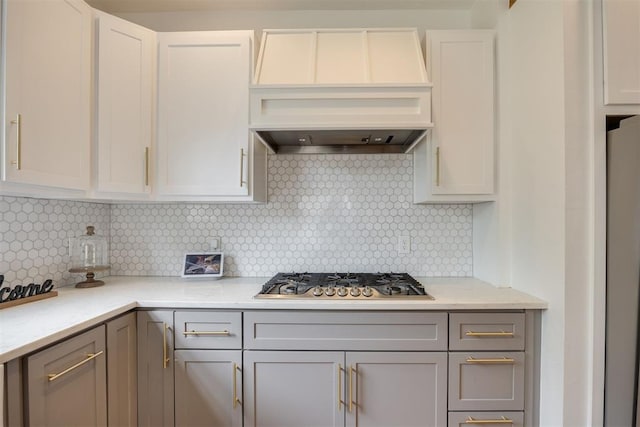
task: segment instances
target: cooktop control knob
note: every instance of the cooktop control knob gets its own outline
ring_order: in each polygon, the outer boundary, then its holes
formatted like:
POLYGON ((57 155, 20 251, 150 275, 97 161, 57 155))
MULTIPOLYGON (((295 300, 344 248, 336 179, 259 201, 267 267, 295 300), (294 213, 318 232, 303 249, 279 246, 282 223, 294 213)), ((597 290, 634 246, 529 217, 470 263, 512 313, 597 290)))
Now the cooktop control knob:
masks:
POLYGON ((361 292, 360 288, 356 287, 352 287, 350 291, 351 296, 356 297, 360 296, 361 292))
POLYGON ((325 295, 330 296, 334 296, 336 293, 335 288, 332 286, 330 286, 325 289, 325 295))
POLYGON ((369 286, 365 286, 362 291, 362 295, 365 297, 369 297, 373 296, 373 291, 369 286))
POLYGON ((337 291, 338 296, 343 297, 347 296, 348 295, 348 291, 346 287, 339 287, 337 291))
POLYGON ((315 286, 317 287, 314 287, 312 292, 314 296, 318 297, 323 295, 323 289, 319 286, 315 286))

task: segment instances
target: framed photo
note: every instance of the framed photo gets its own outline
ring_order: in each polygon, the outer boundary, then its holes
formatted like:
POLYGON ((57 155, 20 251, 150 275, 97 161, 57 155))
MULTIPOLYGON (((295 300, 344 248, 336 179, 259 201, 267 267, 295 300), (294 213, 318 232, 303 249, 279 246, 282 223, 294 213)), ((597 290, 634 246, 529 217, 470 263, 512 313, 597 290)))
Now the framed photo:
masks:
POLYGON ((185 254, 182 271, 182 278, 202 278, 209 277, 218 278, 223 276, 223 253, 219 252, 207 252, 205 253, 189 253, 185 254))

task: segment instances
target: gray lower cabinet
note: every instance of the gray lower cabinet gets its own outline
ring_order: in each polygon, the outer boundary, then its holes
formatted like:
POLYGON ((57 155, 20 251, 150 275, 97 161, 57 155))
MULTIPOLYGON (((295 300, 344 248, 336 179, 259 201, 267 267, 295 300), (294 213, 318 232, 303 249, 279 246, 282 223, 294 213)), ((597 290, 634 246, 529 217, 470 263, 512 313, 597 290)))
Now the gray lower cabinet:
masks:
POLYGON ((114 427, 137 427, 137 349, 136 314, 133 312, 114 319, 106 324, 107 353, 108 403, 108 425, 114 427))
POLYGON ((244 359, 245 427, 344 426, 412 427, 445 426, 447 421, 447 313, 431 312, 365 312, 252 311, 244 313, 244 359))
POLYGON ((242 427, 242 352, 238 350, 176 350, 174 354, 175 360, 175 426, 217 426, 242 427))
POLYGON ((346 426, 351 427, 372 427, 376 426, 415 427, 442 426, 446 425, 447 409, 446 397, 447 385, 447 352, 346 352, 347 378, 346 426))
POLYGON ((138 352, 138 426, 156 427, 174 426, 174 387, 173 338, 173 311, 153 310, 155 311, 138 311, 137 316, 138 352))
POLYGON ((487 425, 508 425, 521 426, 534 424, 532 416, 534 379, 533 368, 534 361, 537 357, 532 340, 533 332, 527 332, 527 327, 534 329, 533 313, 523 312, 460 312, 449 314, 449 323, 448 406, 449 412, 448 419, 449 427, 478 424, 487 425))
POLYGON ((307 426, 338 427, 344 425, 344 416, 347 397, 343 390, 345 382, 343 352, 313 351, 244 351, 245 427, 300 427, 307 426))
POLYGON ((27 381, 27 391, 25 404, 26 412, 25 425, 38 426, 107 426, 107 391, 105 341, 105 326, 101 325, 79 335, 26 357, 27 381))
POLYGON ((447 352, 361 352, 297 351, 244 351, 245 373, 245 427, 354 426, 368 426, 421 427, 446 425, 447 352))

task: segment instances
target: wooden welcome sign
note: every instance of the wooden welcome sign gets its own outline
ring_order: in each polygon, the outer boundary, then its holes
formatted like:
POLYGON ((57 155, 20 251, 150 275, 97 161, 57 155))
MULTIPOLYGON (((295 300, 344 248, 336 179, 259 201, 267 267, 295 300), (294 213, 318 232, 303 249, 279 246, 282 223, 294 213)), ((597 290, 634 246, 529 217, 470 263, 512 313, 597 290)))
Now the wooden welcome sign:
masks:
POLYGON ((29 285, 17 285, 12 288, 8 286, 2 287, 4 280, 4 275, 0 275, 0 309, 52 297, 57 296, 58 292, 53 290, 53 282, 50 278, 46 280, 41 284, 30 283, 29 285))

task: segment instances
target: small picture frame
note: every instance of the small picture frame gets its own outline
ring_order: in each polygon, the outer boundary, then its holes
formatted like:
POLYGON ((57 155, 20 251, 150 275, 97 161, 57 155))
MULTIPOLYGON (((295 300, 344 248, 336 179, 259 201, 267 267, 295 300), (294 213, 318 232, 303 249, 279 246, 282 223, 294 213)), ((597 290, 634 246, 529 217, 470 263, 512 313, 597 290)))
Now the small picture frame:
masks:
POLYGON ((224 257, 222 252, 206 252, 202 253, 185 253, 182 271, 182 278, 219 278, 223 276, 224 257))

